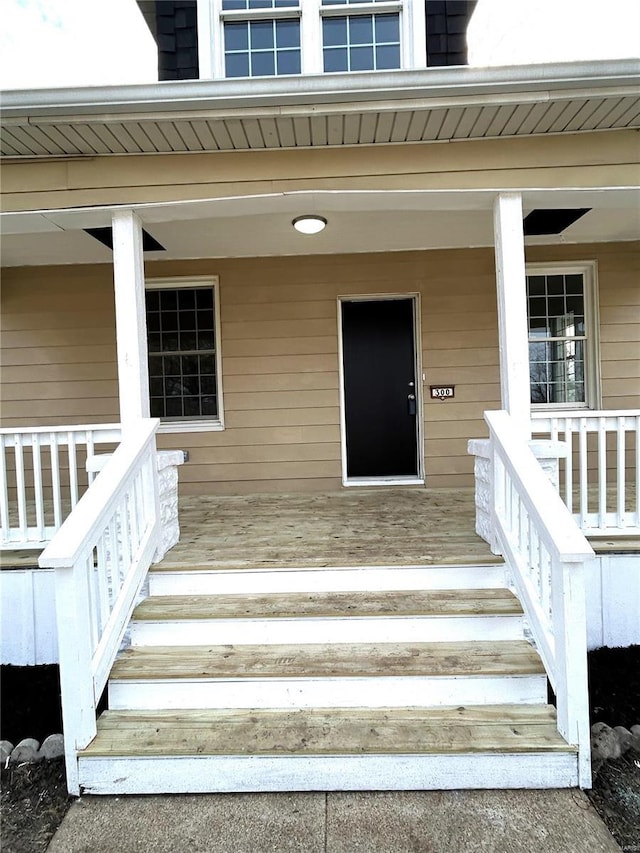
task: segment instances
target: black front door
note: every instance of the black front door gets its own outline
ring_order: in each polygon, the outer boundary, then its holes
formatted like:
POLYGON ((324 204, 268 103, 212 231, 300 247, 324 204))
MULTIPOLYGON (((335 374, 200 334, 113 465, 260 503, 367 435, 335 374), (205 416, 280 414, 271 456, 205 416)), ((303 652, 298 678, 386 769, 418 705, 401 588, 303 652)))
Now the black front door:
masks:
POLYGON ((414 302, 412 298, 363 301, 343 301, 342 306, 343 369, 344 381, 347 476, 351 478, 399 477, 416 476, 418 472, 414 320, 414 302))

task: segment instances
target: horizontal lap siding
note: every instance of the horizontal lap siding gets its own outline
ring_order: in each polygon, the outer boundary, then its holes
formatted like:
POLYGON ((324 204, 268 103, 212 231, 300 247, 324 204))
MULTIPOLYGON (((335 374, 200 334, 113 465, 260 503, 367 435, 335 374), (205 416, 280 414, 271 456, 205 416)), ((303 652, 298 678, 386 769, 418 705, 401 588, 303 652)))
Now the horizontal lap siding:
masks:
POLYGON ((2 426, 47 425, 111 422, 118 421, 118 398, 112 270, 106 266, 72 266, 74 267, 4 269, 3 275, 1 323, 2 403, 2 426))
MULTIPOLYGON (((147 263, 147 276, 218 275, 220 281, 225 431, 160 435, 159 446, 189 450, 190 460, 180 471, 183 493, 239 493, 331 490, 340 487, 340 431, 337 300, 339 296, 419 293, 421 310, 425 468, 429 487, 470 487, 474 462, 466 453, 468 438, 486 436, 483 410, 500 406, 494 261, 492 249, 362 255, 147 263), (428 386, 455 385, 455 399, 441 401, 428 399, 428 386)), ((3 426, 117 421, 118 411, 112 272, 109 266, 5 270, 2 303, 3 426)), ((631 244, 608 246, 533 247, 527 250, 528 261, 597 260, 599 269, 603 403, 608 408, 640 406, 638 247, 631 244)))
POLYGON ((225 432, 208 435, 161 436, 163 446, 190 447, 190 463, 181 469, 182 488, 190 494, 204 491, 241 492, 256 490, 303 490, 341 486, 338 339, 338 298, 343 296, 420 293, 423 361, 426 384, 456 383, 456 399, 445 403, 424 399, 426 467, 429 485, 471 485, 472 461, 465 450, 468 437, 484 433, 482 414, 488 400, 497 405, 499 382, 492 251, 480 250, 469 252, 417 252, 382 255, 326 256, 148 265, 148 275, 217 274, 220 279, 225 432))

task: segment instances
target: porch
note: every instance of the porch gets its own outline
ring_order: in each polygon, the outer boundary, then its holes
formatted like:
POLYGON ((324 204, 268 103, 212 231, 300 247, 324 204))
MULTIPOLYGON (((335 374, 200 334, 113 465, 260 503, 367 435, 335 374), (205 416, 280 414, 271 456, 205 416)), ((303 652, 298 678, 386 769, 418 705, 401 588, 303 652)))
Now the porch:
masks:
MULTIPOLYGON (((158 504, 156 422, 143 420, 124 429, 116 451, 99 464, 92 435, 65 437, 68 460, 53 477, 43 476, 42 448, 60 445, 56 430, 5 434, 2 441, 17 473, 17 513, 6 512, 4 521, 18 520, 13 536, 54 535, 39 564, 55 568, 66 730, 72 734, 66 757, 71 789, 100 793, 198 790, 356 789, 368 786, 373 772, 382 787, 508 787, 588 784, 588 758, 585 754, 583 573, 592 551, 505 412, 487 414, 494 479, 488 500, 496 536, 492 550, 505 555, 507 566, 474 531, 479 495, 463 489, 374 488, 315 494, 183 497, 180 542, 147 573, 168 517, 158 504), (56 534, 46 530, 47 505, 77 504, 56 534), (558 712, 546 703, 547 675, 558 692, 558 712), (90 486, 78 482, 81 468, 102 469, 90 486), (107 685, 110 709, 96 720, 96 704, 107 685), (208 761, 206 777, 193 781, 202 760, 208 761), (525 614, 536 643, 533 647, 524 634, 525 614), (78 448, 87 448, 87 460, 78 465, 78 448), (383 748, 370 732, 383 732, 383 748)), ((619 471, 615 482, 625 488, 616 522, 636 522, 628 492, 633 480, 619 471)), ((635 416, 613 425, 617 438, 637 429, 635 416)), ((585 471, 606 471, 606 465, 583 464, 585 471)), ((614 454, 626 466, 627 453, 614 454)))
POLYGON ((153 571, 201 565, 217 568, 242 568, 352 566, 468 564, 495 562, 488 545, 474 532, 475 510, 473 489, 374 488, 354 489, 316 494, 225 496, 186 496, 180 499, 180 541, 153 571))

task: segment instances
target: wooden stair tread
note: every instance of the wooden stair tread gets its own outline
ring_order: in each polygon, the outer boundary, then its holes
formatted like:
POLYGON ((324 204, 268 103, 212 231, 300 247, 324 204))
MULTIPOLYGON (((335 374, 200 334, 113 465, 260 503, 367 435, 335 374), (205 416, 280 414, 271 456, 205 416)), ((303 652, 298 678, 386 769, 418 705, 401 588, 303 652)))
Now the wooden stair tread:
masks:
POLYGON ((98 721, 98 734, 92 743, 80 753, 80 757, 121 756, 300 755, 399 754, 444 754, 500 752, 575 752, 557 733, 555 719, 555 708, 545 705, 524 706, 499 705, 434 709, 416 708, 265 710, 105 711, 98 721))
POLYGON ((211 619, 256 618, 342 617, 518 615, 523 612, 517 599, 508 589, 461 589, 453 590, 354 592, 275 593, 261 594, 187 595, 153 596, 143 601, 134 611, 133 618, 142 621, 192 620, 211 619))
POLYGON ((476 641, 472 642, 353 644, 339 644, 187 646, 157 646, 128 648, 115 662, 111 675, 112 680, 279 678, 348 677, 503 675, 543 675, 544 669, 536 651, 526 641, 476 641))

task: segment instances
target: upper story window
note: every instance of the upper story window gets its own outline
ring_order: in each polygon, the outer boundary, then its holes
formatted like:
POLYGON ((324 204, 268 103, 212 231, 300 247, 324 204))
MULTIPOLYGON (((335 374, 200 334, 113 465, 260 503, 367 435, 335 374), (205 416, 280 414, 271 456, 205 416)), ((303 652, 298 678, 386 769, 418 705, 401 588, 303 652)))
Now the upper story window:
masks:
POLYGON ((241 77, 297 74, 301 73, 301 45, 300 4, 295 0, 222 0, 225 77, 241 77))
MULTIPOLYGON (((323 63, 325 72, 336 72, 393 69, 401 68, 400 11, 374 12, 372 6, 384 0, 343 0, 339 2, 332 0, 322 0, 322 11, 323 63)), ((385 3, 385 8, 393 4, 385 3)))
POLYGON ((200 0, 198 6, 200 78, 231 78, 320 73, 385 70, 426 66, 425 4, 422 0, 200 0))

